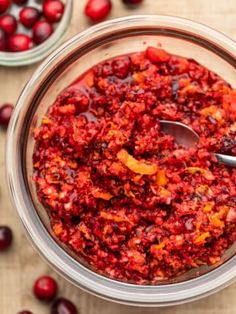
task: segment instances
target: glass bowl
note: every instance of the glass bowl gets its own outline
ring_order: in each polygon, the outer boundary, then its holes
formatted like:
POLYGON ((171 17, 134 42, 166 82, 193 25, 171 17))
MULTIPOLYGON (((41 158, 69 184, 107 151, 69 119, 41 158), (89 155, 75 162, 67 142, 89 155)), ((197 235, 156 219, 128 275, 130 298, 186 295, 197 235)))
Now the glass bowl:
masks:
MULTIPOLYGON (((44 42, 38 46, 26 51, 20 52, 14 53, 16 52, 0 52, 0 65, 5 66, 18 66, 29 65, 37 62, 43 59, 51 53, 60 43, 63 37, 69 26, 71 20, 73 5, 73 0, 63 0, 65 7, 64 13, 60 21, 56 26, 54 33, 44 42)), ((15 7, 14 10, 10 10, 10 13, 14 15, 18 15, 19 10, 23 7, 15 7)), ((30 0, 29 5, 36 7, 41 6, 34 0, 30 0)))
POLYGON ((90 28, 72 38, 59 48, 43 62, 24 89, 19 99, 9 126, 8 133, 6 157, 7 167, 7 175, 10 193, 14 204, 32 242, 44 258, 62 275, 77 286, 100 297, 126 304, 144 306, 166 306, 190 301, 210 294, 230 284, 236 277, 236 267, 235 244, 227 251, 218 265, 194 269, 177 278, 154 285, 138 285, 116 281, 100 275, 90 269, 69 250, 54 238, 46 211, 38 201, 34 185, 32 181, 32 154, 34 145, 33 132, 34 128, 40 125, 41 119, 60 91, 61 91, 92 66, 105 59, 132 52, 143 50, 149 45, 160 45, 169 52, 189 58, 193 58, 208 68, 220 75, 235 88, 236 84, 236 43, 224 35, 203 25, 184 19, 166 16, 134 16, 112 20, 90 28))

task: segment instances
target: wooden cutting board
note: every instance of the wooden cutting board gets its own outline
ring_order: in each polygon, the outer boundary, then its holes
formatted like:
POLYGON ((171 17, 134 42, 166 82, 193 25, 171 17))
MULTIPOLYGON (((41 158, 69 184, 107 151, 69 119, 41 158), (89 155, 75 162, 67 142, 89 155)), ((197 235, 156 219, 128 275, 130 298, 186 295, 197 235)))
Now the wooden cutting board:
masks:
MULTIPOLYGON (((50 313, 49 306, 41 303, 36 300, 32 294, 32 285, 36 277, 45 274, 50 274, 56 277, 60 286, 60 295, 70 298, 76 303, 81 314, 129 314, 153 313, 166 314, 236 314, 236 283, 220 292, 196 302, 170 308, 154 309, 135 308, 116 304, 106 301, 101 300, 82 291, 71 285, 58 275, 45 263, 27 240, 20 222, 15 212, 10 203, 8 192, 5 179, 4 156, 5 132, 1 130, 0 135, 0 145, 1 149, 0 156, 0 225, 7 224, 11 226, 14 231, 14 244, 12 248, 9 252, 0 255, 0 314, 14 314, 23 309, 27 309, 36 314, 45 314, 50 313)), ((218 30, 223 32, 236 40, 236 0, 144 0, 144 3, 135 9, 129 10, 123 5, 121 0, 113 0, 114 6, 113 13, 109 16, 112 18, 137 14, 162 14, 179 16, 195 20, 206 24, 218 30)), ((38 65, 32 66, 17 68, 8 68, 0 67, 0 103, 16 101, 23 87, 38 65)), ((74 0, 73 19, 67 36, 68 38, 80 31, 86 29, 89 25, 83 14, 83 10, 86 0, 74 0)))

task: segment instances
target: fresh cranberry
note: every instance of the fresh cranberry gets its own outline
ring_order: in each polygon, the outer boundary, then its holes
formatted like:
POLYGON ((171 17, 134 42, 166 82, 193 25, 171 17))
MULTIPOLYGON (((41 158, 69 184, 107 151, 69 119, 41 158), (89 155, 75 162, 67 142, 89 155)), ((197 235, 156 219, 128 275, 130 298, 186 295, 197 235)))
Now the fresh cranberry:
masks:
POLYGON ((9 248, 12 242, 12 238, 13 238, 11 229, 9 227, 5 226, 0 226, 0 251, 1 251, 5 250, 9 248))
POLYGON ((9 122, 14 108, 12 104, 5 104, 0 107, 0 125, 5 126, 7 126, 9 122))
POLYGON ((86 5, 85 8, 85 13, 92 21, 97 22, 98 22, 106 18, 110 12, 112 7, 112 4, 110 0, 88 0, 86 5))
POLYGON ((47 20, 52 23, 58 22, 61 18, 64 12, 64 4, 59 0, 49 0, 43 3, 43 13, 47 20))
POLYGON ((32 314, 32 312, 25 310, 22 311, 16 314, 32 314))
POLYGON ((0 0, 0 14, 4 13, 9 7, 10 5, 10 0, 0 0))
POLYGON ((5 51, 7 47, 7 37, 5 32, 0 26, 0 51, 5 51))
POLYGON ((17 23, 16 19, 13 15, 9 14, 7 14, 0 17, 0 27, 4 30, 6 34, 10 35, 14 33, 16 33, 15 32, 17 28, 17 23))
POLYGON ((35 296, 40 300, 45 301, 51 301, 56 296, 58 288, 57 285, 56 281, 51 277, 49 276, 42 276, 35 281, 33 289, 34 291, 35 296))
POLYGON ((70 301, 64 298, 57 298, 53 303, 51 309, 51 314, 78 314, 78 312, 74 304, 70 301))
POLYGON ((129 4, 138 4, 144 1, 142 0, 121 0, 124 2, 122 3, 129 4))
POLYGON ((20 21, 25 27, 29 28, 33 27, 38 20, 39 20, 40 16, 40 11, 36 8, 27 6, 29 7, 23 7, 19 14, 20 21))
POLYGON ((11 52, 20 52, 28 50, 31 48, 32 48, 32 42, 31 38, 27 35, 23 34, 16 34, 11 36, 10 35, 8 42, 8 47, 11 52))
POLYGON ((45 41, 50 37, 53 32, 53 26, 49 23, 46 21, 39 21, 34 25, 33 30, 33 41, 38 45, 45 41))
POLYGON ((14 3, 18 5, 22 5, 27 3, 29 1, 27 0, 13 0, 14 3))

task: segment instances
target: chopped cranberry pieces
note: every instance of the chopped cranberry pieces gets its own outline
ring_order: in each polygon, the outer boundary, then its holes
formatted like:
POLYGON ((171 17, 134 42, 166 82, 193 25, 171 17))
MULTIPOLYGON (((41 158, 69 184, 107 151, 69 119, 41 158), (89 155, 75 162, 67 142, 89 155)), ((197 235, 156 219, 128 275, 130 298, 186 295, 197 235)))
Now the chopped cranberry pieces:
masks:
POLYGON ((9 7, 10 5, 10 0, 0 0, 0 14, 4 13, 9 7))
POLYGON ((22 52, 30 49, 31 47, 32 49, 32 42, 31 38, 27 35, 23 34, 15 34, 11 36, 10 35, 8 42, 8 47, 9 51, 14 52, 22 52))
POLYGON ((112 6, 112 4, 110 0, 88 0, 86 5, 85 8, 85 14, 94 22, 98 22, 103 20, 107 17, 111 10, 112 6))
POLYGON ((48 276, 42 276, 36 280, 33 288, 35 296, 40 300, 45 301, 50 301, 55 298, 58 288, 56 281, 52 277, 48 276))
POLYGON ((34 43, 38 45, 42 43, 48 39, 51 35, 53 32, 53 26, 49 23, 46 21, 42 21, 44 20, 40 21, 39 21, 34 25, 33 30, 33 39, 34 43))
POLYGON ((185 226, 186 230, 191 231, 193 231, 194 227, 193 222, 193 218, 188 218, 185 222, 185 226))
POLYGON ((20 21, 25 27, 29 28, 33 27, 38 20, 39 20, 40 16, 40 12, 37 8, 31 7, 25 7, 20 11, 19 15, 20 21))
POLYGON ((3 251, 9 248, 11 245, 13 237, 12 232, 10 228, 6 226, 0 226, 0 251, 3 251))
POLYGON ((7 126, 9 122, 14 108, 12 104, 5 104, 0 107, 0 125, 3 126, 7 126))
POLYGON ((7 15, 0 16, 0 27, 4 30, 6 34, 10 35, 14 33, 16 33, 15 32, 17 28, 17 23, 16 19, 13 15, 9 14, 5 14, 7 15))
POLYGON ((116 57, 105 61, 95 66, 83 75, 73 84, 60 93, 42 120, 41 126, 34 131, 36 143, 33 156, 34 170, 33 180, 35 181, 39 200, 49 211, 52 229, 56 237, 99 273, 118 280, 140 284, 155 284, 160 281, 175 277, 202 265, 213 265, 219 262, 224 253, 235 242, 236 226, 236 169, 219 163, 212 152, 225 152, 236 157, 236 91, 220 77, 195 61, 174 55, 158 47, 149 47, 144 51, 116 57), (158 121, 162 119, 180 121, 190 126, 199 134, 200 140, 198 146, 190 149, 178 144, 172 136, 164 134, 158 121))
POLYGON ((51 309, 51 314, 78 314, 78 312, 75 305, 70 301, 64 298, 57 298, 53 303, 51 309))
POLYGON ((118 58, 113 61, 112 64, 113 74, 114 72, 116 76, 122 79, 124 79, 128 76, 130 69, 130 61, 128 57, 120 57, 122 58, 118 58))
POLYGON ((64 4, 59 0, 49 0, 43 3, 43 11, 44 15, 49 22, 54 23, 60 21, 61 18, 64 12, 64 4))
POLYGON ((231 222, 235 223, 236 221, 236 208, 232 208, 234 207, 230 208, 230 209, 227 214, 226 219, 227 222, 231 222))
POLYGON ((167 62, 170 58, 170 56, 165 50, 153 47, 148 47, 146 51, 146 56, 148 60, 154 63, 165 62, 167 62))

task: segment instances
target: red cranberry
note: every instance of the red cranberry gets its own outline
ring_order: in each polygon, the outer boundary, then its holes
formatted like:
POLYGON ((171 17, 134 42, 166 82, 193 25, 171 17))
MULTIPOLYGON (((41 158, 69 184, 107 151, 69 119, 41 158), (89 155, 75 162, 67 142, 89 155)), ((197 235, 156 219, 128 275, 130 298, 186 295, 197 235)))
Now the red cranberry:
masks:
POLYGON ((33 30, 33 41, 38 45, 42 43, 43 42, 48 39, 53 32, 53 26, 46 21, 39 21, 34 25, 33 30))
POLYGON ((5 104, 0 107, 0 125, 5 126, 7 126, 9 122, 14 108, 12 104, 5 104))
POLYGON ((27 3, 29 1, 27 0, 13 0, 14 3, 18 5, 22 5, 27 3))
POLYGON ((5 51, 7 47, 7 37, 5 32, 0 26, 0 51, 5 51))
POLYGON ((40 300, 45 301, 51 301, 56 296, 58 288, 57 285, 56 281, 51 277, 49 276, 42 276, 35 281, 33 289, 34 291, 35 296, 40 300))
POLYGON ((88 0, 88 1, 85 7, 85 13, 92 21, 97 22, 102 20, 106 18, 110 12, 112 7, 112 4, 110 0, 88 0))
POLYGON ((32 314, 32 312, 25 310, 22 311, 17 314, 32 314))
POLYGON ((64 298, 58 298, 53 302, 51 310, 51 314, 78 314, 78 312, 74 304, 70 301, 64 298))
POLYGON ((144 1, 142 0, 123 0, 123 3, 128 4, 138 4, 144 1))
POLYGON ((12 242, 12 238, 13 238, 11 229, 9 227, 5 226, 0 226, 0 251, 3 251, 9 248, 12 242))
POLYGON ((15 32, 17 28, 17 23, 16 19, 13 15, 9 14, 7 14, 5 15, 0 17, 0 27, 4 30, 6 34, 10 35, 14 33, 16 33, 15 32))
POLYGON ((31 38, 27 35, 23 34, 16 34, 11 36, 10 35, 8 42, 8 47, 11 52, 20 52, 28 50, 31 48, 32 48, 32 42, 31 38))
POLYGON ((10 0, 0 0, 0 14, 4 13, 9 7, 10 5, 10 0))
POLYGON ((25 7, 20 11, 19 15, 20 21, 25 27, 29 28, 33 27, 38 20, 39 20, 40 16, 40 12, 37 8, 31 7, 25 7))
POLYGON ((117 77, 122 79, 126 78, 130 70, 130 61, 128 57, 121 57, 114 60, 113 60, 112 64, 113 70, 114 72, 117 77))
POLYGON ((61 18, 64 12, 64 4, 59 0, 49 0, 43 3, 43 13, 47 20, 52 23, 58 22, 61 18))

